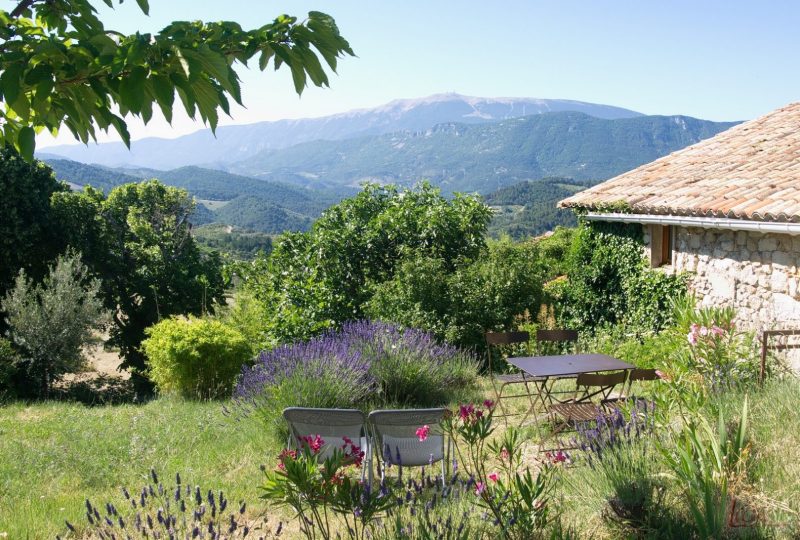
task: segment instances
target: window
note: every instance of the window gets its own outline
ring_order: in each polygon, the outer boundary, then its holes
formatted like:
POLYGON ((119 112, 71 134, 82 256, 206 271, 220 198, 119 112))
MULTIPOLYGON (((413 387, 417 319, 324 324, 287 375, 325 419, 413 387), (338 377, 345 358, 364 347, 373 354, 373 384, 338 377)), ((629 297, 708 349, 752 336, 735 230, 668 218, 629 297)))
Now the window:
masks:
POLYGON ((673 227, 669 226, 655 225, 650 225, 650 251, 651 267, 655 268, 666 265, 671 265, 674 242, 674 237, 673 227))

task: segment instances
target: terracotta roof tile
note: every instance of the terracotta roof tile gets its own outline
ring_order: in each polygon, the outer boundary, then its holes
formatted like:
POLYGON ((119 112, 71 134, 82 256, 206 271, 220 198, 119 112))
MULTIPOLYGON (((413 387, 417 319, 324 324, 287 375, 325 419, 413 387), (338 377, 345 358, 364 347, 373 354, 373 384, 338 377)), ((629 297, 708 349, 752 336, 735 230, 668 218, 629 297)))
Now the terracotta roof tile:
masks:
POLYGON ((604 204, 626 201, 635 213, 650 213, 723 217, 769 221, 800 222, 800 103, 794 103, 761 117, 734 127, 720 134, 611 179, 561 201, 558 206, 593 210, 604 204))

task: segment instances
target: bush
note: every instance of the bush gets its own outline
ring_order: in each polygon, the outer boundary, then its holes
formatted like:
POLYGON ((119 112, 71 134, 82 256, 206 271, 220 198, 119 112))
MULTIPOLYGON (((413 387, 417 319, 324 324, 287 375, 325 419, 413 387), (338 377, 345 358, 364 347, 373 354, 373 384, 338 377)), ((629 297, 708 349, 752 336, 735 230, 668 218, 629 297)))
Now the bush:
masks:
POLYGON ((0 337, 0 402, 14 395, 14 378, 17 373, 17 363, 19 359, 9 340, 0 337))
POLYGON ((203 399, 229 396, 236 376, 251 354, 250 345, 240 332, 218 321, 206 318, 192 318, 186 319, 173 317, 162 321, 146 330, 148 338, 141 344, 149 362, 150 376, 161 392, 177 392, 186 397, 203 399))
POLYGON ((455 391, 473 384, 477 376, 477 361, 474 355, 451 345, 437 343, 432 334, 418 329, 403 329, 394 324, 377 322, 363 321, 345 324, 340 334, 354 349, 359 350, 370 365, 369 369, 379 388, 381 403, 395 405, 430 406, 442 405, 450 400, 455 391))
POLYGON ((246 287, 270 312, 270 334, 279 342, 308 338, 324 330, 365 315, 364 307, 371 297, 374 286, 392 279, 400 265, 413 253, 442 261, 449 273, 464 261, 475 260, 485 253, 485 235, 492 211, 475 195, 458 195, 448 199, 428 183, 423 183, 416 188, 409 189, 392 186, 366 185, 360 193, 327 209, 307 233, 282 234, 268 260, 262 257, 241 268, 246 287))
POLYGON ((551 293, 562 301, 560 313, 564 325, 591 331, 604 326, 622 324, 637 333, 658 332, 672 323, 668 306, 677 298, 686 295, 686 282, 683 276, 666 274, 660 271, 648 269, 643 254, 643 245, 641 227, 636 225, 601 223, 583 223, 574 237, 570 253, 569 284, 557 288, 551 293))
POLYGON ((484 347, 484 333, 489 329, 500 330, 512 327, 517 317, 538 308, 541 297, 542 267, 538 260, 536 246, 531 243, 516 243, 507 240, 491 243, 487 255, 473 262, 460 265, 454 270, 448 270, 446 262, 440 259, 418 256, 407 259, 398 270, 393 279, 376 287, 374 296, 367 307, 367 312, 373 317, 423 329, 432 332, 439 338, 464 347, 473 347, 480 350, 484 347))
POLYGON ((12 289, 2 301, 2 309, 7 312, 7 320, 10 328, 9 333, 22 358, 19 364, 29 378, 35 382, 37 395, 47 397, 53 384, 65 374, 79 370, 84 365, 83 346, 93 340, 92 332, 102 327, 107 315, 98 296, 100 291, 100 280, 88 280, 88 269, 81 263, 79 254, 68 253, 59 257, 42 284, 35 284, 27 278, 25 272, 21 270, 12 289))
POLYGON ((759 375, 759 347, 754 331, 739 331, 734 323, 735 311, 732 307, 725 308, 704 308, 694 311, 677 310, 678 323, 677 332, 685 336, 687 344, 677 358, 678 368, 687 369, 700 374, 706 387, 713 391, 722 391, 737 387, 746 387, 756 382, 759 375))
POLYGON ((477 362, 472 355, 452 346, 437 344, 432 334, 412 329, 403 330, 396 325, 378 322, 360 321, 345 324, 341 331, 329 331, 307 342, 298 342, 261 353, 254 366, 245 368, 235 390, 237 412, 258 416, 280 440, 287 432, 280 412, 288 406, 353 408, 368 404, 426 406, 440 405, 447 402, 455 393, 471 384, 477 375, 477 362))

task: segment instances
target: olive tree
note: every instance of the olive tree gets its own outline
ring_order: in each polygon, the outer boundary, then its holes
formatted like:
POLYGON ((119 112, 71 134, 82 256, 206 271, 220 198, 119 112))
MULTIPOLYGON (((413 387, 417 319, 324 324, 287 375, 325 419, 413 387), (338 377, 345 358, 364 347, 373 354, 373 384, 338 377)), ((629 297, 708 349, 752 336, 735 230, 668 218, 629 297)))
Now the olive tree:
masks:
POLYGON ((1 302, 5 312, 10 336, 21 356, 20 363, 30 379, 37 385, 33 393, 46 398, 53 384, 65 374, 79 370, 85 361, 82 351, 84 345, 92 341, 92 332, 100 328, 108 318, 100 296, 101 281, 89 278, 87 268, 75 252, 58 257, 55 264, 41 283, 36 284, 21 270, 12 289, 1 302))

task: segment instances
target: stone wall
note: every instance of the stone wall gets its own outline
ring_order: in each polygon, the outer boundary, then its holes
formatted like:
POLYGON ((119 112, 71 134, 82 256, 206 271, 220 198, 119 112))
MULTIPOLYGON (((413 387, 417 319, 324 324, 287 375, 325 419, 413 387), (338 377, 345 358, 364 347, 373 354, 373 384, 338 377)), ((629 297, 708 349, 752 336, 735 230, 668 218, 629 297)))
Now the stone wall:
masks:
POLYGON ((690 286, 703 306, 730 305, 737 309, 739 323, 747 327, 757 329, 800 328, 800 276, 797 271, 800 264, 800 236, 742 231, 676 227, 673 232, 674 243, 671 272, 691 272, 690 286))

